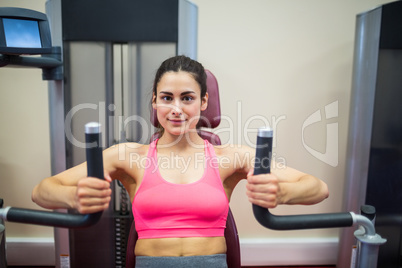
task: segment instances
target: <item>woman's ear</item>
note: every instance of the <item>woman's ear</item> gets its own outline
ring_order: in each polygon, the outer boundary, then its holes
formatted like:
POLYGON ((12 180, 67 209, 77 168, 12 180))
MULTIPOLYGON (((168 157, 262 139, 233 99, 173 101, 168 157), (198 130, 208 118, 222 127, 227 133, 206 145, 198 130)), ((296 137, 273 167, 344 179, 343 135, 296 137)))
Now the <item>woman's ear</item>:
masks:
POLYGON ((156 97, 155 93, 153 93, 152 98, 152 105, 153 109, 156 109, 156 97))
POLYGON ((205 111, 207 109, 208 105, 208 94, 207 92, 203 98, 202 97, 201 104, 201 111, 205 111))

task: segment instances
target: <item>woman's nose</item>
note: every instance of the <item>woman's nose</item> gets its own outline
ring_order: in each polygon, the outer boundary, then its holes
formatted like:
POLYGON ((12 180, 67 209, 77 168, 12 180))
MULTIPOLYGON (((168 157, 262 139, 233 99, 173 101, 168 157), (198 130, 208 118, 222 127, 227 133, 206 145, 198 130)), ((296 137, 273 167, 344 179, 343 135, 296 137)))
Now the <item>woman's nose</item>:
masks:
POLYGON ((176 102, 173 105, 172 110, 172 114, 175 115, 182 115, 182 111, 180 103, 176 102))

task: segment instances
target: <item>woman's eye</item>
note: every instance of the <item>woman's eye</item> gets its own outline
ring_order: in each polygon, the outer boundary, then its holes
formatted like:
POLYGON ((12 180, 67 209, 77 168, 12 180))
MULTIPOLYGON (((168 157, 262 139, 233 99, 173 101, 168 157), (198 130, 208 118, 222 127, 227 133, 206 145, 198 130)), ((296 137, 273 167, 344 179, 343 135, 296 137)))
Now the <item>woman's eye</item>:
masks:
POLYGON ((193 100, 193 97, 189 96, 185 96, 184 98, 183 96, 183 101, 189 101, 193 100))
POLYGON ((170 101, 173 99, 169 96, 163 96, 160 98, 164 101, 170 101))

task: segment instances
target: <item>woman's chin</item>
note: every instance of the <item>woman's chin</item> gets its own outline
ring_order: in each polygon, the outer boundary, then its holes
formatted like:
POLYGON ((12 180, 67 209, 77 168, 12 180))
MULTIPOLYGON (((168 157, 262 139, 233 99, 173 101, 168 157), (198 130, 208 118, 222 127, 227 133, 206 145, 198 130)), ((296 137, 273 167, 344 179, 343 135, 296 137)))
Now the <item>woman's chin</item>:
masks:
POLYGON ((165 128, 165 132, 166 130, 170 135, 177 136, 185 135, 188 131, 187 129, 183 128, 171 128, 167 130, 165 128))
MULTIPOLYGON (((172 128, 174 129, 169 129, 167 132, 169 132, 170 135, 177 136, 181 136, 190 135, 191 133, 195 133, 197 132, 196 129, 180 128, 172 128)), ((164 130, 166 131, 166 129, 164 130)))

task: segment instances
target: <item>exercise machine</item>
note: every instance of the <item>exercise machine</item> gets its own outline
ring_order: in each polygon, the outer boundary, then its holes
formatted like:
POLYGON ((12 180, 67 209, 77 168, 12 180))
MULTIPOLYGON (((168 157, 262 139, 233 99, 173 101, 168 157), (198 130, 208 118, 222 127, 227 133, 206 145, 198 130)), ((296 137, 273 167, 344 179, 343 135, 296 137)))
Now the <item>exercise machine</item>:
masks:
MULTIPOLYGON (((361 204, 369 204, 376 207, 376 230, 389 241, 384 245, 380 247, 378 262, 379 267, 386 268, 398 268, 402 266, 402 196, 401 192, 402 184, 402 156, 401 152, 402 134, 402 122, 401 118, 402 108, 400 101, 402 97, 402 78, 400 74, 402 67, 402 35, 400 34, 402 26, 402 1, 393 1, 357 15, 356 24, 352 84, 351 88, 347 151, 345 157, 346 161, 344 190, 342 211, 358 211, 361 204)), ((338 249, 338 267, 345 267, 351 254, 349 249, 354 242, 352 230, 345 228, 341 230, 338 249)))
MULTIPOLYGON (((132 141, 147 143, 154 129, 151 125, 142 123, 149 118, 149 107, 144 100, 149 99, 148 90, 153 80, 154 72, 163 60, 174 55, 184 54, 194 59, 197 59, 198 10, 195 4, 187 0, 112 1, 106 0, 98 0, 95 6, 93 1, 87 0, 75 1, 47 0, 46 5, 46 14, 28 11, 24 12, 37 15, 40 28, 30 27, 36 37, 43 29, 50 30, 40 47, 39 42, 35 41, 22 49, 41 54, 40 58, 13 54, 17 48, 3 52, 6 42, 0 43, 0 66, 21 66, 42 68, 43 72, 52 71, 58 75, 48 79, 48 89, 51 171, 52 176, 85 161, 85 150, 76 145, 84 143, 83 128, 86 122, 95 121, 100 122, 103 128, 102 145, 106 148, 120 142, 132 141), (31 63, 37 59, 51 61, 44 66, 40 63, 31 63), (48 22, 48 27, 41 27, 48 22), (50 64, 58 66, 53 68, 50 64)), ((71 262, 81 263, 94 266, 124 267, 125 247, 132 218, 130 202, 126 191, 118 182, 112 182, 112 202, 108 210, 104 211, 98 224, 87 230, 58 228, 54 228, 56 268, 61 268, 61 259, 70 258, 71 262), (86 241, 96 241, 98 247, 94 248, 88 245, 86 241), (102 245, 116 244, 114 248, 102 245), (104 236, 98 235, 101 230, 104 236)), ((16 15, 21 9, 14 8, 7 11, 7 17, 16 15)))
MULTIPOLYGON (((8 56, 2 55, 1 54, 0 59, 1 65, 13 65, 21 63, 20 60, 22 59, 23 64, 25 64, 28 66, 32 66, 41 67, 42 65, 39 66, 37 63, 31 63, 29 57, 19 56, 16 57, 7 55, 8 56)), ((51 53, 47 55, 55 54, 55 57, 51 56, 47 57, 41 57, 42 59, 40 60, 46 60, 43 58, 52 58, 49 64, 50 68, 58 69, 60 74, 60 61, 56 58, 59 57, 60 59, 60 52, 58 56, 57 55, 57 48, 54 48, 56 52, 52 53, 53 49, 46 51, 50 51, 51 53)), ((387 45, 382 43, 381 45, 383 49, 381 53, 382 58, 385 58, 382 56, 386 56, 389 55, 390 50, 389 52, 387 45)), ((390 12, 390 10, 396 10, 394 6, 388 6, 388 12, 390 12)), ((376 19, 381 19, 381 16, 377 16, 380 12, 374 11, 375 14, 376 12, 376 19)), ((71 46, 65 49, 74 49, 74 43, 72 40, 72 46, 71 46)), ((51 94, 56 95, 52 93, 54 92, 57 94, 61 93, 58 91, 53 91, 51 94)), ((370 79, 366 79, 367 83, 372 82, 370 79)), ((384 16, 384 18, 391 18, 391 16, 384 16)), ((369 75, 369 77, 375 77, 375 75, 369 75)), ((62 133, 63 138, 64 140, 64 133, 62 133)), ((58 120, 54 120, 51 122, 55 122, 58 120)), ((51 128, 55 130, 59 128, 51 128)), ((381 61, 382 65, 385 62, 381 61)), ((361 130, 366 129, 364 128, 360 128, 361 130)), ((348 249, 348 246, 343 247, 348 249)), ((395 3, 395 5, 400 5, 397 3, 395 3)), ((371 19, 369 22, 373 22, 371 19)), ((393 98, 396 100, 399 98, 393 98)), ((54 106, 57 106, 56 102, 54 106)), ((393 107, 398 107, 397 105, 393 107)), ((368 40, 364 40, 362 41, 366 41, 368 40)), ((361 55, 365 55, 364 53, 361 55)), ((49 68, 45 68, 43 69, 47 69, 49 68)), ((370 70, 373 68, 369 68, 370 70)), ((386 79, 384 80, 388 80, 390 79, 386 79)), ((376 84, 374 80, 374 84, 376 84)), ((363 98, 359 98, 360 100, 363 98)), ((55 119, 59 119, 61 118, 57 118, 55 119)), ((360 132, 359 135, 356 136, 360 136, 360 132)), ((353 216, 352 214, 352 218, 354 218, 353 216)), ((62 109, 62 106, 58 106, 61 107, 62 109)), ((368 95, 371 96, 371 94, 368 95)))
POLYGON ((4 7, 0 9, 0 67, 9 66, 20 66, 41 68, 43 72, 42 75, 43 80, 62 80, 62 75, 61 48, 52 46, 49 23, 45 14, 32 10, 20 8, 4 7), (33 57, 30 55, 41 55, 41 57, 33 57))
MULTIPOLYGON (((265 227, 276 230, 287 230, 342 227, 359 226, 358 230, 355 231, 355 236, 358 242, 355 264, 355 268, 377 268, 377 263, 379 246, 387 242, 380 235, 376 234, 374 225, 370 219, 362 215, 357 215, 353 212, 301 215, 279 216, 273 215, 266 209, 253 204, 253 210, 255 217, 259 223, 265 227)), ((68 228, 74 228, 87 227, 95 224, 99 219, 102 213, 98 213, 87 215, 76 215, 8 207, 4 209, 0 209, 0 218, 4 220, 9 221, 30 224, 35 224, 68 228)), ((86 135, 88 176, 91 176, 103 179, 103 169, 102 150, 100 146, 100 125, 97 123, 88 123, 85 128, 86 135)), ((270 166, 272 151, 272 143, 273 131, 268 128, 261 128, 258 130, 254 175, 270 173, 270 166)), ((1 256, 3 262, 5 257, 1 256)))
MULTIPOLYGON (((272 214, 266 209, 253 204, 253 210, 255 217, 260 224, 267 228, 277 230, 292 230, 305 229, 328 228, 359 226, 359 228, 354 234, 358 242, 356 257, 356 261, 352 260, 355 265, 350 267, 363 268, 376 268, 378 256, 379 246, 387 242, 380 235, 376 234, 373 222, 363 215, 357 215, 353 212, 339 213, 316 214, 302 215, 278 216, 272 214)), ((273 130, 266 128, 258 131, 254 175, 270 173, 270 160, 272 153, 272 144, 273 130)))

